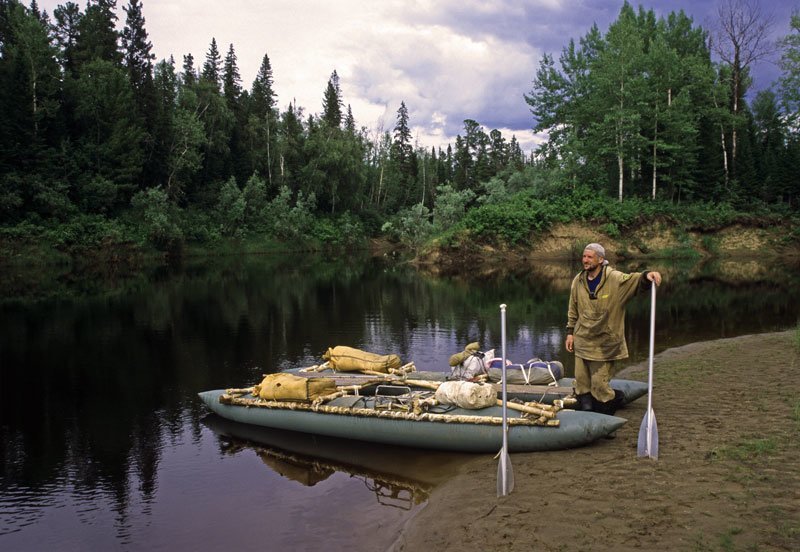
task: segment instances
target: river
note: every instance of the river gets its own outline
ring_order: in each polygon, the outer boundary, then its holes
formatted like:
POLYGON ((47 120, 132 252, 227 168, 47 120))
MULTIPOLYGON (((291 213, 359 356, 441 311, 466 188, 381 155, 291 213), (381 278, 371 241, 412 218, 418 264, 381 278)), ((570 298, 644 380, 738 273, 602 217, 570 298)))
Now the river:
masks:
MULTIPOLYGON (((235 428, 209 415, 196 396, 201 390, 252 385, 265 373, 318 363, 329 346, 347 345, 379 353, 394 353, 423 369, 446 370, 448 357, 475 340, 485 349, 500 346, 499 304, 508 304, 508 358, 521 362, 532 357, 562 361, 569 373, 573 365, 563 346, 568 284, 578 267, 569 263, 539 264, 521 271, 445 278, 428 276, 403 263, 357 256, 335 259, 281 256, 221 257, 126 273, 83 274, 64 268, 46 274, 6 271, 0 277, 0 543, 2 550, 254 550, 382 550, 392 542, 403 523, 422 505, 435 485, 445 479, 465 456, 332 440, 294 433, 235 428)), ((657 300, 657 350, 696 341, 796 327, 800 310, 800 283, 795 273, 751 260, 704 264, 658 263, 665 279, 657 300)), ((628 306, 627 331, 632 363, 647 358, 650 301, 640 296, 628 306)))

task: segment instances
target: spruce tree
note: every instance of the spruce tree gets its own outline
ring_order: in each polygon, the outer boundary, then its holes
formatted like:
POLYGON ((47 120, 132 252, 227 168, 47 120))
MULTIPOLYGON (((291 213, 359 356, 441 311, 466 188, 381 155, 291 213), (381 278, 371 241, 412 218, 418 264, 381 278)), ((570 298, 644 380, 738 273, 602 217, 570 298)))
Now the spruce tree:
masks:
POLYGON ((196 84, 197 80, 197 73, 195 68, 193 55, 190 53, 183 56, 183 60, 182 73, 181 72, 183 86, 190 88, 196 84))
POLYGON ((508 164, 508 146, 505 139, 500 131, 494 128, 489 134, 490 146, 490 151, 489 155, 492 169, 492 176, 502 171, 508 164))
POLYGON ((278 169, 277 174, 277 180, 282 186, 286 185, 295 193, 300 190, 301 184, 300 179, 301 169, 306 163, 304 154, 306 137, 302 121, 303 115, 302 110, 294 102, 289 104, 282 116, 280 132, 278 169))
POLYGON ((251 88, 250 100, 251 112, 263 117, 272 110, 274 110, 276 105, 276 95, 273 88, 273 74, 269 58, 267 54, 265 54, 256 77, 251 88))
POLYGON ((238 181, 245 182, 252 175, 251 165, 245 142, 247 114, 242 104, 243 94, 241 84, 241 79, 237 63, 237 58, 233 44, 230 44, 224 61, 222 78, 223 86, 223 95, 228 109, 233 119, 233 125, 230 131, 229 143, 230 153, 230 163, 225 171, 229 174, 235 176, 238 181))
POLYGON ((238 103, 242 94, 241 79, 237 63, 237 57, 232 43, 230 45, 224 61, 223 74, 223 94, 227 101, 229 108, 234 109, 238 103))
POLYGON ((220 87, 220 82, 221 58, 215 38, 212 38, 212 41, 208 50, 201 74, 201 79, 215 86, 218 91, 220 87))
POLYGON ((416 193, 417 161, 411 138, 411 130, 409 126, 409 112, 403 100, 397 113, 390 158, 393 169, 396 173, 396 183, 398 187, 400 206, 408 206, 415 202, 414 199, 418 197, 416 193))
POLYGON ((142 172, 142 184, 153 182, 159 172, 158 168, 164 155, 164 149, 157 149, 156 142, 153 136, 155 132, 156 122, 156 94, 153 78, 153 60, 155 59, 145 26, 145 21, 140 0, 130 0, 129 5, 124 8, 127 15, 126 20, 126 25, 121 34, 121 40, 123 51, 123 61, 126 68, 132 89, 138 115, 143 122, 144 130, 145 165, 142 172))
POLYGON ((166 184, 168 177, 167 166, 169 151, 174 135, 175 115, 178 96, 178 77, 176 73, 174 60, 171 55, 169 61, 163 60, 157 63, 154 68, 153 84, 155 101, 154 106, 152 136, 154 157, 153 161, 151 178, 153 183, 166 184))
POLYGON ((280 174, 284 172, 280 166, 277 149, 278 127, 278 114, 275 108, 276 96, 273 87, 273 77, 269 57, 265 54, 262 60, 261 66, 251 88, 249 100, 246 130, 247 139, 249 144, 250 172, 262 175, 271 188, 275 180, 275 168, 278 164, 280 174))
POLYGON ((338 73, 334 70, 328 82, 323 99, 323 111, 322 120, 327 124, 329 128, 339 128, 342 121, 342 108, 343 104, 339 82, 338 73))
POLYGON ((79 35, 79 24, 82 17, 79 6, 73 2, 68 2, 57 7, 54 11, 54 17, 55 21, 53 29, 56 40, 60 50, 59 55, 60 62, 66 76, 75 78, 77 72, 76 51, 79 35))
POLYGON ((470 189, 470 184, 472 180, 472 170, 473 160, 467 142, 458 134, 455 141, 455 150, 453 154, 453 182, 454 188, 458 191, 470 189))
POLYGON ((394 157, 401 166, 408 160, 412 151, 411 138, 411 133, 409 125, 409 116, 407 108, 403 100, 398 110, 393 135, 393 141, 394 157))
POLYGON ((355 121, 350 104, 347 105, 347 110, 344 123, 344 127, 347 132, 351 135, 356 135, 356 128, 355 121))
POLYGON ((152 95, 153 63, 155 56, 152 52, 152 45, 149 40, 147 32, 144 27, 145 21, 140 0, 130 0, 129 5, 124 8, 127 15, 126 25, 121 34, 121 39, 125 66, 126 66, 137 103, 144 112, 152 108, 152 95))
POLYGON ((107 61, 119 67, 122 61, 118 43, 119 34, 116 30, 116 0, 90 0, 84 14, 80 19, 78 25, 78 38, 76 46, 76 61, 79 66, 95 60, 107 61))
POLYGON ((517 139, 515 135, 513 135, 509 144, 508 151, 509 166, 517 171, 522 170, 525 162, 524 155, 517 139))

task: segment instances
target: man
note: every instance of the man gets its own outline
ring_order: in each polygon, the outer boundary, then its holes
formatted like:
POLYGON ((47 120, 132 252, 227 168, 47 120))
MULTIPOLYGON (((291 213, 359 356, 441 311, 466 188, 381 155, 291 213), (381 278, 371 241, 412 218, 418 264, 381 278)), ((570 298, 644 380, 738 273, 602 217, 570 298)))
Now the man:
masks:
POLYGON ((609 267, 604 247, 596 242, 586 246, 582 256, 583 271, 574 278, 571 287, 568 312, 566 350, 575 353, 575 387, 580 409, 613 414, 622 403, 622 393, 613 391, 608 382, 614 373, 614 361, 629 357, 625 337, 625 305, 640 290, 649 290, 652 284, 661 285, 661 276, 659 272, 649 271, 627 274, 609 267))

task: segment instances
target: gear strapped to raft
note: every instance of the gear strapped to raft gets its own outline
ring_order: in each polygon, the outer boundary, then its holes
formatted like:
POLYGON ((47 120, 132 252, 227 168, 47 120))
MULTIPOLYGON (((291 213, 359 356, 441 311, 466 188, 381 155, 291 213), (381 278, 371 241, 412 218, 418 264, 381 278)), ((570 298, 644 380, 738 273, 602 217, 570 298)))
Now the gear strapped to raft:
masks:
POLYGON ((366 371, 388 373, 401 367, 402 363, 398 355, 394 354, 386 355, 380 355, 345 346, 335 346, 327 350, 323 357, 334 371, 340 371, 344 372, 355 371, 365 372, 366 371))
MULTIPOLYGON (((563 377, 563 367, 562 363, 555 361, 544 361, 538 358, 533 358, 522 364, 507 364, 507 372, 508 382, 513 384, 542 385, 557 386, 559 378, 563 377), (509 372, 509 369, 514 370, 519 370, 519 375, 514 372, 509 372), (521 380, 518 375, 522 376, 521 380)), ((490 379, 494 379, 494 377, 501 377, 502 359, 493 358, 488 364, 489 368, 490 379)))
MULTIPOLYGON (((494 349, 481 353, 478 342, 472 342, 462 352, 452 355, 449 360, 451 372, 447 380, 464 380, 469 381, 481 379, 495 382, 502 381, 502 359, 495 357, 494 349)), ((537 357, 530 359, 523 364, 512 363, 507 361, 506 370, 507 383, 513 384, 557 386, 560 378, 564 375, 563 364, 557 361, 544 361, 537 357)))

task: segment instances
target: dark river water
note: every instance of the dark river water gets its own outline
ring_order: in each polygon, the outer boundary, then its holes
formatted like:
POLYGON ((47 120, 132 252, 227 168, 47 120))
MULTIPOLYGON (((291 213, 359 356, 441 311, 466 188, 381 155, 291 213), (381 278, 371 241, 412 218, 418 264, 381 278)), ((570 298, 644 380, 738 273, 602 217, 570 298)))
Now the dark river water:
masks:
MULTIPOLYGON (((217 259, 129 274, 77 275, 65 269, 46 274, 28 274, 5 270, 0 277, 0 540, 1 550, 384 550, 393 542, 404 522, 423 505, 431 490, 451 473, 465 456, 326 439, 300 434, 240 427, 209 415, 195 394, 206 389, 252 386, 265 373, 318 363, 328 346, 347 345, 379 353, 396 353, 421 369, 446 370, 448 357, 475 340, 485 349, 500 346, 499 304, 508 304, 508 358, 520 362, 535 356, 564 362, 568 373, 574 364, 563 349, 568 284, 578 265, 552 263, 481 277, 440 278, 423 275, 405 264, 355 256, 344 259, 255 256, 217 259)), ((750 260, 717 264, 656 266, 666 276, 657 301, 657 350, 702 340, 797 327, 800 302, 800 286, 795 272, 750 260)), ((628 306, 627 335, 633 363, 648 357, 649 298, 640 296, 628 306)))

